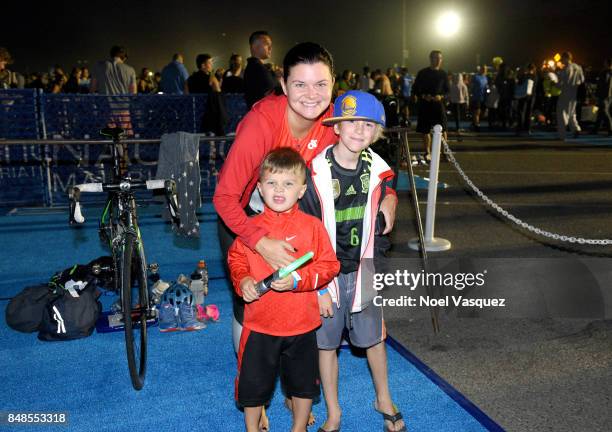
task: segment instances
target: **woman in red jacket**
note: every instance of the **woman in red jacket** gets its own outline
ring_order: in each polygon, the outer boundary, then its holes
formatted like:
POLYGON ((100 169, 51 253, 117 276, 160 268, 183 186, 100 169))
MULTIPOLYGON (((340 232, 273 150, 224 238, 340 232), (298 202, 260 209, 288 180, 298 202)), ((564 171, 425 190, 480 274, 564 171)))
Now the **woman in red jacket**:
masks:
MULTIPOLYGON (((295 45, 286 55, 283 62, 284 78, 281 84, 285 95, 271 95, 256 103, 239 124, 234 142, 219 174, 213 202, 219 217, 219 237, 224 257, 235 236, 240 237, 244 244, 256 251, 276 270, 294 260, 288 252, 294 250, 288 242, 268 238, 263 228, 255 226, 248 216, 261 211, 261 200, 255 189, 260 165, 266 155, 272 150, 279 147, 291 147, 297 150, 308 164, 323 149, 338 140, 332 128, 323 126, 322 121, 333 114, 331 102, 334 79, 333 61, 329 52, 318 44, 308 42, 295 45)), ((397 199, 394 194, 389 194, 382 203, 381 210, 385 215, 386 223, 385 233, 391 230, 394 222, 397 199)), ((239 299, 234 300, 234 314, 238 325, 242 323, 243 311, 239 299)))
MULTIPOLYGON (((239 236, 247 246, 258 252, 276 269, 291 263, 291 257, 287 252, 292 247, 283 241, 269 239, 263 229, 257 227, 248 219, 247 212, 258 212, 259 195, 253 193, 257 181, 259 166, 266 155, 272 150, 279 147, 294 147, 308 163, 325 147, 336 142, 337 138, 332 129, 322 125, 322 120, 332 115, 331 99, 334 80, 333 59, 326 49, 315 43, 301 43, 292 48, 284 58, 284 79, 281 83, 285 94, 280 96, 271 95, 258 102, 239 124, 234 142, 220 172, 213 202, 222 222, 235 235, 239 236)), ((387 232, 392 228, 395 214, 396 197, 390 194, 382 209, 386 216, 387 232)))

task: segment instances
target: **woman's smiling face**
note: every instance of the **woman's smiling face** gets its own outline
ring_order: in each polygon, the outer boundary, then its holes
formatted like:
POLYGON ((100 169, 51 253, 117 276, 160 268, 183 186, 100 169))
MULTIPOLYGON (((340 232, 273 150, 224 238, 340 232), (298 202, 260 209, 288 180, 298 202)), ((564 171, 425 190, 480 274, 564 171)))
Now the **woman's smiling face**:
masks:
POLYGON ((283 90, 287 96, 288 106, 294 113, 306 120, 312 121, 317 119, 329 106, 331 102, 333 83, 333 78, 329 66, 321 62, 311 64, 305 63, 301 63, 291 67, 287 80, 282 82, 283 90))

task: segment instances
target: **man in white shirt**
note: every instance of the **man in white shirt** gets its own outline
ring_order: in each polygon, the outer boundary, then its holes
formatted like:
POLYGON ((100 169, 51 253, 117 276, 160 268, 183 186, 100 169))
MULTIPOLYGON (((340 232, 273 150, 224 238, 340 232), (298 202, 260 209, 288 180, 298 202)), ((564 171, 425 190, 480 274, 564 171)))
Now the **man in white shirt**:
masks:
POLYGON ((127 56, 127 50, 121 46, 112 46, 110 53, 110 59, 98 62, 92 71, 91 92, 109 95, 117 95, 136 94, 137 90, 135 69, 125 63, 127 56))
POLYGON ((565 139, 568 123, 572 134, 577 135, 581 130, 576 118, 577 92, 577 87, 585 81, 584 75, 582 67, 572 61, 573 58, 571 52, 564 52, 561 57, 561 61, 565 66, 558 74, 558 80, 557 87, 562 91, 557 102, 557 127, 559 139, 565 139))
MULTIPOLYGON (((93 68, 90 89, 91 93, 98 93, 102 95, 108 95, 108 101, 110 109, 107 124, 107 128, 120 127, 124 129, 128 136, 132 136, 134 132, 132 127, 130 109, 130 97, 116 97, 120 95, 123 96, 135 95, 137 92, 136 76, 134 68, 125 63, 128 57, 126 48, 122 46, 112 46, 110 53, 110 59, 98 62, 93 68)), ((122 150, 122 160, 127 161, 127 151, 122 150)), ((126 149, 125 144, 121 147, 126 149)))

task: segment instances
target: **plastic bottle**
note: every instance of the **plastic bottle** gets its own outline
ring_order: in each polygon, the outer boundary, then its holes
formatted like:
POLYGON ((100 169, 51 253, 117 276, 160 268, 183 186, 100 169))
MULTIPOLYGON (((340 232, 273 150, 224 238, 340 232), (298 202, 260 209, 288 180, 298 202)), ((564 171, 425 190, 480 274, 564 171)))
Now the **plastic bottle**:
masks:
POLYGON ((165 291, 169 288, 170 284, 160 279, 158 279, 153 285, 151 289, 152 297, 154 304, 158 304, 160 301, 161 297, 165 291))
POLYGON ((195 301, 195 305, 204 304, 205 297, 208 293, 208 273, 206 264, 204 260, 200 260, 195 270, 191 275, 191 282, 189 287, 192 292, 194 296, 195 301))

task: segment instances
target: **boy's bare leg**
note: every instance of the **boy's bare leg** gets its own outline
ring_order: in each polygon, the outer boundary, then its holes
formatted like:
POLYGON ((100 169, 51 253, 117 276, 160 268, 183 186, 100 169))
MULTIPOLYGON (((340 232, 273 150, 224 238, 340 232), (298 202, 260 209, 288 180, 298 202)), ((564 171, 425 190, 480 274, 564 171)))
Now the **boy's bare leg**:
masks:
MULTIPOLYGON (((369 366, 372 374, 376 395, 376 409, 387 414, 393 415, 396 414, 390 394, 388 383, 387 358, 385 344, 386 343, 382 342, 367 349, 366 352, 369 366)), ((391 422, 387 422, 387 426, 392 430, 400 430, 404 425, 403 420, 398 420, 395 424, 395 428, 391 422)))
POLYGON ((341 417, 341 411, 338 398, 338 358, 336 350, 319 350, 319 363, 320 375, 323 388, 327 411, 327 418, 321 429, 328 431, 339 429, 341 417))
POLYGON ((290 398, 292 403, 293 425, 291 431, 294 432, 306 432, 308 419, 312 406, 312 399, 307 399, 295 397, 290 398))
MULTIPOLYGON (((308 426, 311 426, 315 424, 316 420, 312 411, 310 411, 308 419, 308 423, 307 421, 308 426)), ((289 411, 293 411, 292 400, 289 398, 285 397, 285 406, 289 411)))
POLYGON ((246 430, 248 432, 260 432, 260 419, 262 412, 262 406, 258 406, 256 407, 244 407, 244 414, 246 430))
POLYGON ((261 412, 261 416, 259 422, 259 430, 262 431, 268 431, 269 429, 269 420, 267 416, 265 406, 263 406, 261 412))

